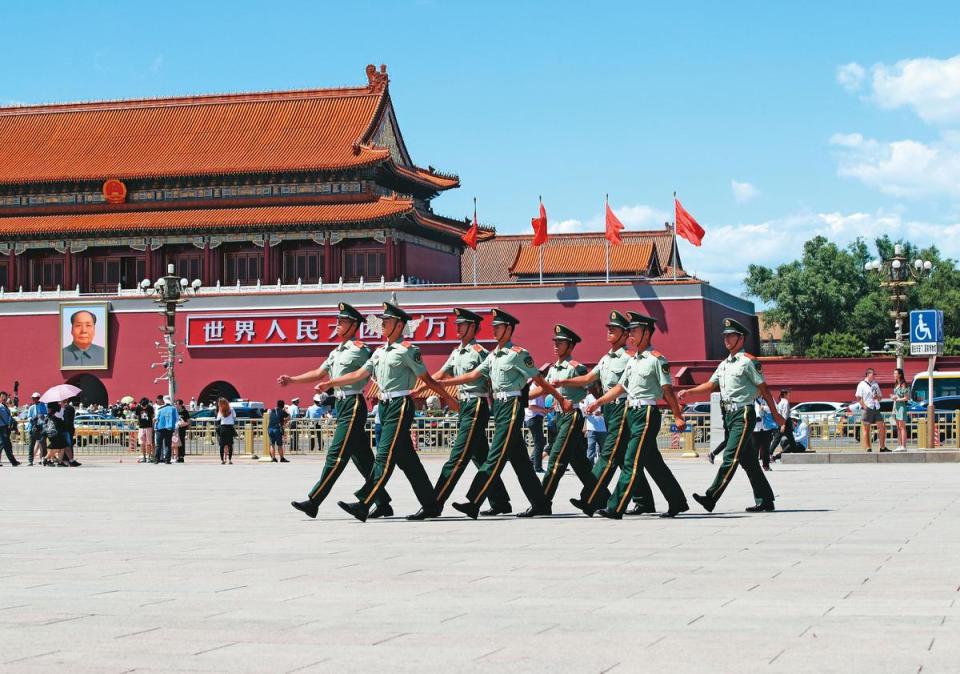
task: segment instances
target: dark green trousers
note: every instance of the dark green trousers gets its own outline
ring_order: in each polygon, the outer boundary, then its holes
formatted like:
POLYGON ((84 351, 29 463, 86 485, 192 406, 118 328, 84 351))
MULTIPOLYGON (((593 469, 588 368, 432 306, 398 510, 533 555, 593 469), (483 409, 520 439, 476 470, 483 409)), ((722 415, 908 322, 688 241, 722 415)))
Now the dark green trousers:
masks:
MULTIPOLYGON (((630 425, 627 419, 625 399, 606 404, 602 409, 607 429, 605 441, 592 471, 598 483, 589 491, 585 486, 581 494, 581 500, 595 507, 603 507, 611 495, 608 488, 616 469, 623 469, 623 463, 627 445, 631 435, 630 425)), ((643 509, 655 509, 655 502, 651 489, 642 471, 635 476, 633 501, 643 509)))
MULTIPOLYGON (((337 422, 332 440, 327 452, 324 466, 320 478, 309 493, 309 500, 317 504, 322 503, 346 466, 351 459, 364 478, 371 476, 375 459, 365 427, 367 416, 366 404, 362 395, 358 394, 338 399, 335 406, 337 422)), ((377 505, 388 505, 391 499, 386 490, 381 490, 376 499, 377 505)))
MULTIPOLYGON (((462 402, 459 410, 457 433, 452 445, 450 456, 443 466, 435 487, 435 493, 438 504, 443 507, 463 473, 469 460, 479 467, 486 461, 489 453, 489 445, 486 432, 490 416, 489 404, 486 398, 474 398, 462 402)), ((494 508, 508 507, 510 503, 509 496, 499 476, 493 478, 487 497, 494 508)))
POLYGON ((627 419, 631 432, 625 453, 623 469, 613 494, 607 503, 607 509, 623 513, 633 495, 643 470, 647 471, 667 500, 669 510, 678 509, 686 504, 686 498, 678 482, 664 461, 657 444, 657 438, 661 425, 661 413, 655 405, 627 408, 627 419))
POLYGON ((379 411, 381 422, 381 433, 373 469, 363 487, 356 492, 357 497, 367 506, 374 502, 382 492, 395 467, 399 466, 409 481, 419 502, 424 509, 436 509, 437 505, 432 486, 425 470, 414 448, 410 433, 410 427, 414 413, 414 403, 410 396, 379 402, 379 411))
POLYGON ((492 411, 495 427, 493 439, 487 459, 479 466, 478 471, 467 493, 468 501, 478 505, 487 497, 495 478, 498 478, 508 461, 513 467, 520 485, 531 505, 538 508, 546 505, 547 500, 530 460, 522 433, 525 401, 521 396, 504 400, 494 400, 492 411))
POLYGON ((557 434, 550 448, 547 469, 543 478, 544 493, 548 501, 552 501, 556 493, 560 480, 563 476, 568 465, 572 466, 583 485, 584 490, 593 490, 597 482, 592 470, 592 466, 586 456, 586 439, 583 431, 584 419, 581 410, 576 407, 570 412, 560 414, 557 419, 557 434))
POLYGON ((749 479, 757 505, 773 504, 774 494, 759 463, 758 452, 752 441, 753 429, 756 423, 755 405, 749 404, 740 410, 729 412, 724 416, 724 426, 725 434, 724 441, 723 460, 714 481, 704 494, 711 502, 716 503, 727 487, 738 465, 742 466, 749 479))

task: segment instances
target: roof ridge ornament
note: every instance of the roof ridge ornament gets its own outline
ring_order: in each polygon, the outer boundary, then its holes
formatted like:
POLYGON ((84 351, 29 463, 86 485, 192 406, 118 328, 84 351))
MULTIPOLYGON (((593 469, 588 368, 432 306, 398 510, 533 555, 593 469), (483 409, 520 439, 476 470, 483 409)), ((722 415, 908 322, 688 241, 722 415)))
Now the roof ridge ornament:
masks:
POLYGON ((389 77, 387 74, 387 66, 381 63, 379 72, 374 64, 368 64, 365 70, 368 80, 368 86, 374 91, 380 92, 385 90, 389 82, 389 77))

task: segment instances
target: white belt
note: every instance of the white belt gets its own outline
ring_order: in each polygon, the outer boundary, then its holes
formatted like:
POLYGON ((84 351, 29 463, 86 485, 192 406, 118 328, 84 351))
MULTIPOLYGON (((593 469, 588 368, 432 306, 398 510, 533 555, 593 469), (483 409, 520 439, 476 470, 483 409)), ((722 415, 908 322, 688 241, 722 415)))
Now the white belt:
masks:
POLYGON ((334 394, 336 398, 341 399, 357 395, 361 395, 362 391, 345 391, 335 390, 334 394))
POLYGON ((394 399, 409 396, 412 390, 402 390, 400 391, 387 392, 381 391, 379 394, 379 399, 382 401, 388 401, 394 399))
POLYGON ((640 399, 632 398, 628 399, 627 406, 633 408, 638 408, 644 406, 656 406, 656 399, 640 399))
POLYGON ((517 397, 521 395, 522 391, 516 390, 518 391, 502 391, 493 393, 493 398, 496 400, 505 400, 517 397))
POLYGON ((740 411, 752 403, 721 403, 722 412, 727 413, 740 411))
POLYGON ((460 393, 458 397, 462 401, 467 401, 482 398, 486 398, 487 396, 486 394, 476 393, 460 393))

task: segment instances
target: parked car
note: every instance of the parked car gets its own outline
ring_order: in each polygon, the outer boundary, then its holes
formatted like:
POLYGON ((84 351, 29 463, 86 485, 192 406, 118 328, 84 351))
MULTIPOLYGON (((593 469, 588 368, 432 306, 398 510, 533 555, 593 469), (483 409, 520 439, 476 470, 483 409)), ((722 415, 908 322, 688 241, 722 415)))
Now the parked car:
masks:
MULTIPOLYGON (((935 397, 933 400, 934 404, 934 408, 937 413, 938 419, 946 419, 951 422, 955 415, 960 408, 960 395, 935 397)), ((908 409, 908 413, 911 417, 927 415, 927 406, 926 402, 914 402, 909 404, 908 409)))
POLYGON ((823 401, 809 401, 797 403, 791 407, 791 414, 803 419, 808 423, 812 423, 822 422, 834 419, 839 411, 844 407, 844 403, 823 401))
POLYGON ((710 415, 710 402, 697 402, 695 403, 689 403, 684 406, 683 411, 684 415, 710 415))
MULTIPOLYGON (((859 425, 863 416, 863 409, 859 402, 855 401, 844 405, 837 411, 836 416, 838 423, 854 424, 859 425)), ((882 399, 880 403, 880 411, 884 414, 884 418, 893 411, 893 400, 889 399, 882 399)))
POLYGON ((77 414, 74 419, 75 435, 75 444, 79 447, 83 447, 89 444, 104 444, 123 443, 127 442, 129 432, 134 430, 134 424, 132 420, 121 419, 97 414, 77 414))

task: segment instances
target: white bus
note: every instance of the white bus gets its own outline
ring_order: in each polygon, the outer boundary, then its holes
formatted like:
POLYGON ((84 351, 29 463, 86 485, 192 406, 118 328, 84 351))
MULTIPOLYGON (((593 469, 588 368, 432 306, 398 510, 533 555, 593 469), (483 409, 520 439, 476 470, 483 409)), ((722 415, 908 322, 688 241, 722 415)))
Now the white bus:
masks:
MULTIPOLYGON (((960 371, 933 371, 933 395, 934 399, 946 396, 960 396, 960 371)), ((918 402, 926 402, 929 388, 928 372, 924 371, 915 375, 911 389, 911 400, 918 402)))

